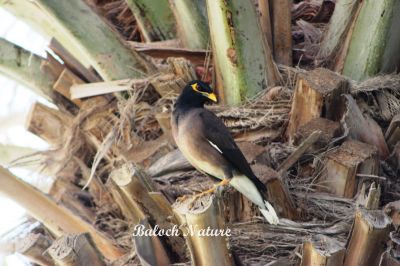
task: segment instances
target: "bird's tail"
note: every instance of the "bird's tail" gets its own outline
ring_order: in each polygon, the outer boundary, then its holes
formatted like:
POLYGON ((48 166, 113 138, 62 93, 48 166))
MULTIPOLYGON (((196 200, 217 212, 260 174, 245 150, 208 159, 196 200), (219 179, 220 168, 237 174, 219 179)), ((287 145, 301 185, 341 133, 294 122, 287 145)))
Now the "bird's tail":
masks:
POLYGON ((247 198, 251 201, 258 206, 261 212, 267 221, 271 224, 279 224, 279 219, 276 212, 272 206, 269 202, 265 200, 263 196, 252 181, 247 177, 243 175, 238 175, 233 177, 230 181, 230 185, 240 192, 247 198))
POLYGON ((264 200, 265 205, 265 209, 260 207, 260 211, 268 222, 269 223, 275 225, 279 224, 279 219, 274 208, 273 207, 268 201, 264 200))

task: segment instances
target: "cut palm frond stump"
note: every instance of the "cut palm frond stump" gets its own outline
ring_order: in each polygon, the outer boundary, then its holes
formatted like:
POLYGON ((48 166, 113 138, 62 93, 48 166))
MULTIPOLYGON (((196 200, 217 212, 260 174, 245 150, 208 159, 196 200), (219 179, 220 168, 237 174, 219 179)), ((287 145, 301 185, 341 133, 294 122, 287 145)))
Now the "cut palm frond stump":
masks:
POLYGON ((342 131, 340 123, 338 121, 334 121, 319 117, 311 120, 299 128, 294 137, 294 144, 298 146, 301 142, 306 140, 313 132, 317 131, 321 132, 319 138, 312 145, 311 150, 316 151, 320 150, 329 145, 332 140, 341 136, 342 131))
POLYGON ((51 239, 50 239, 42 234, 37 234, 31 233, 21 240, 17 242, 16 247, 16 252, 17 252, 28 258, 29 262, 35 263, 42 266, 49 266, 53 265, 52 259, 49 255, 45 253, 52 243, 51 239))
POLYGON ((56 240, 50 247, 47 252, 51 257, 54 261, 56 265, 65 266, 77 266, 84 265, 103 266, 107 265, 99 252, 96 247, 89 234, 67 235, 62 237, 56 240))
MULTIPOLYGON (((143 219, 148 218, 151 226, 153 227, 157 226, 162 230, 170 230, 174 227, 172 213, 162 206, 159 205, 160 201, 156 201, 150 194, 152 185, 148 183, 150 180, 145 177, 140 178, 141 174, 138 172, 132 172, 132 168, 126 165, 118 169, 114 170, 111 175, 111 177, 122 193, 121 197, 128 208, 132 211, 135 218, 143 219)), ((167 251, 164 252, 169 255, 172 261, 183 261, 185 257, 182 247, 184 242, 182 238, 178 236, 173 236, 169 237, 163 237, 161 238, 167 247, 167 251)))
POLYGON ((325 69, 319 68, 304 75, 300 74, 297 80, 294 93, 290 118, 287 130, 287 135, 290 141, 293 141, 295 135, 299 128, 314 119, 320 117, 324 114, 325 118, 338 122, 345 111, 345 104, 342 94, 349 92, 349 86, 348 82, 344 77, 325 69))
POLYGON ((389 233, 392 227, 390 219, 380 210, 361 210, 357 211, 350 239, 347 245, 347 249, 343 266, 354 266, 375 265, 379 265, 380 257, 385 250, 385 245, 389 237, 389 233))
POLYGON ((222 215, 220 203, 217 197, 209 195, 196 200, 195 202, 190 198, 182 202, 175 203, 173 207, 175 212, 179 218, 181 226, 181 229, 186 238, 186 242, 191 254, 192 262, 196 265, 200 265, 204 266, 209 265, 232 265, 233 259, 229 249, 227 238, 227 236, 223 234, 226 229, 222 215), (207 232, 209 232, 213 236, 206 236, 207 232))
POLYGON ((345 253, 345 244, 338 241, 327 236, 321 235, 314 235, 311 240, 303 244, 303 252, 302 257, 301 266, 333 266, 342 265, 345 253))
POLYGON ((379 160, 377 154, 377 150, 372 146, 361 142, 349 140, 345 142, 337 149, 331 152, 326 155, 325 172, 319 180, 320 187, 326 187, 328 191, 338 196, 352 198, 357 191, 358 183, 357 174, 376 175, 379 169, 379 160))

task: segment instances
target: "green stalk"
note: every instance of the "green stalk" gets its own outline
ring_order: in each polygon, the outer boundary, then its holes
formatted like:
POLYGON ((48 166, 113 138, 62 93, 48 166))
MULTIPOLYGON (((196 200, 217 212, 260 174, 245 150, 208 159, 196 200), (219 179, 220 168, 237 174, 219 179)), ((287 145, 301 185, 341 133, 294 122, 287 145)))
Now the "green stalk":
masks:
POLYGON ((4 39, 0 39, 0 73, 22 84, 31 89, 38 94, 49 100, 52 100, 53 91, 52 87, 55 81, 53 77, 49 74, 41 71, 40 66, 44 59, 4 39))
POLYGON ((208 44, 209 38, 209 32, 207 18, 207 12, 205 6, 205 0, 169 0, 171 8, 174 14, 177 26, 177 31, 180 39, 183 43, 185 47, 193 49, 206 49, 208 44))
POLYGON ((341 0, 336 3, 334 12, 330 20, 328 29, 321 44, 321 48, 318 54, 318 59, 322 60, 326 60, 328 64, 332 61, 337 57, 339 52, 343 47, 346 36, 350 29, 354 19, 356 19, 357 9, 362 0, 341 0))
POLYGON ((147 42, 158 41, 173 39, 176 37, 175 28, 175 22, 173 14, 169 6, 168 0, 125 0, 135 17, 141 32, 147 42))
POLYGON ((271 53, 266 40, 258 23, 258 17, 254 6, 252 0, 207 0, 207 6, 212 47, 214 60, 217 73, 223 89, 223 101, 229 105, 237 105, 243 102, 245 99, 254 97, 260 91, 277 82, 278 78, 276 67, 272 60, 271 53))
POLYGON ((143 77, 143 74, 152 66, 136 53, 125 46, 119 35, 115 32, 82 0, 70 0, 66 1, 50 0, 23 1, 19 0, 0 0, 0 6, 26 21, 28 23, 45 33, 49 36, 53 36, 78 59, 87 66, 93 66, 105 81, 122 79, 143 77))
POLYGON ((355 80, 362 80, 380 73, 390 73, 399 69, 400 65, 400 1, 396 0, 383 0, 379 1, 371 0, 365 0, 362 4, 361 10, 356 22, 350 43, 348 52, 345 59, 343 74, 355 80))

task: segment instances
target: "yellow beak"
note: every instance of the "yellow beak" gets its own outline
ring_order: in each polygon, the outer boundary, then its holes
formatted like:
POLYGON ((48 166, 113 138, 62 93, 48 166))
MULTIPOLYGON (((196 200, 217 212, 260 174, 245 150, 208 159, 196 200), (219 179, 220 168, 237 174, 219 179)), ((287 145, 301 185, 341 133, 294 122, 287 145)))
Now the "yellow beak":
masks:
POLYGON ((217 97, 215 93, 210 93, 206 94, 207 97, 208 98, 214 102, 217 102, 217 97))

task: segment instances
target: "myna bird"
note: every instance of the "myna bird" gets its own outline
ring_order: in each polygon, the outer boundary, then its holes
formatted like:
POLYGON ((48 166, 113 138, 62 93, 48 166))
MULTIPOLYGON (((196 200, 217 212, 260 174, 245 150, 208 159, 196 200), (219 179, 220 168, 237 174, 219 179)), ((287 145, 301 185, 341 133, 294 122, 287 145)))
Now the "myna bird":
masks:
MULTIPOLYGON (((202 81, 194 80, 187 84, 178 98, 175 105, 171 119, 172 131, 173 136, 178 147, 183 154, 192 165, 198 170, 218 179, 223 180, 216 186, 220 186, 229 184, 258 206, 262 213, 269 223, 276 225, 279 221, 275 211, 269 202, 265 200, 266 188, 264 184, 256 177, 244 156, 233 139, 229 131, 222 121, 212 112, 204 108, 204 104, 209 101, 217 102, 217 98, 211 87, 202 81)), ((200 194, 210 193, 214 191, 215 187, 200 194)))

